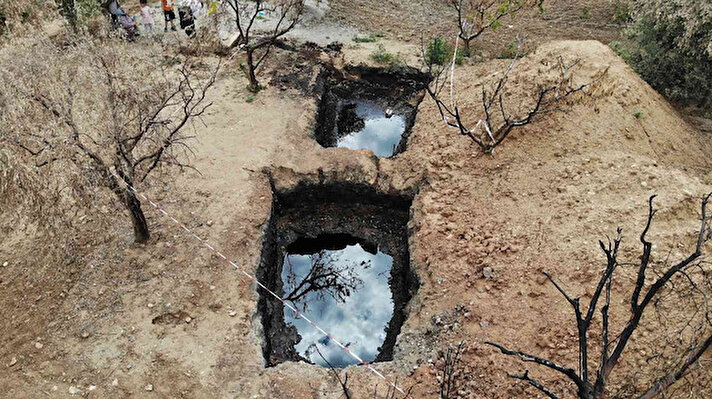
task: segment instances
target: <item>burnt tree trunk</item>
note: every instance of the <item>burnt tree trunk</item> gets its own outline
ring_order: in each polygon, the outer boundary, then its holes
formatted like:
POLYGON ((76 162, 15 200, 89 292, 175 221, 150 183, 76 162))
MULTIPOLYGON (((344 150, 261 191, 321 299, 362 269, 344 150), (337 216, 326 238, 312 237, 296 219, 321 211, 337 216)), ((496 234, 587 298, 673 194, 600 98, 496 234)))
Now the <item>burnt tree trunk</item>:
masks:
POLYGON ((254 61, 254 48, 251 47, 247 49, 247 67, 245 73, 249 81, 248 90, 251 92, 255 93, 259 91, 259 83, 256 77, 254 61))
MULTIPOLYGON (((134 230, 134 241, 137 243, 144 243, 149 240, 150 234, 147 222, 139 201, 134 192, 127 187, 121 185, 114 174, 107 169, 103 169, 103 173, 106 180, 107 187, 111 189, 116 194, 120 201, 126 208, 129 211, 134 230)), ((132 185, 132 181, 127 177, 125 173, 119 173, 124 180, 125 184, 132 185)))
POLYGON ((127 190, 123 193, 122 200, 123 203, 129 211, 134 230, 134 241, 137 243, 143 243, 148 241, 150 237, 150 234, 145 216, 141 207, 141 204, 133 192, 127 190))
POLYGON ((471 53, 470 55, 471 48, 470 45, 471 39, 463 38, 463 55, 467 57, 470 57, 471 53))

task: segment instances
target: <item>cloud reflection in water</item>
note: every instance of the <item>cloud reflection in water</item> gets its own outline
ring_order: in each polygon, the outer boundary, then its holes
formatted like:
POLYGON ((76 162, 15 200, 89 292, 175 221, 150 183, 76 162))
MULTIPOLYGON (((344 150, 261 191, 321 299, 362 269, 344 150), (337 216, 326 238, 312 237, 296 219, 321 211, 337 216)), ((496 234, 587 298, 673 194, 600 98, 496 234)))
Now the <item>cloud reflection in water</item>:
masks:
POLYGON ((405 118, 401 115, 397 114, 393 114, 390 118, 386 118, 384 109, 375 103, 361 100, 356 103, 356 113, 359 117, 364 119, 365 125, 363 129, 347 135, 339 139, 337 143, 337 147, 343 147, 351 149, 370 149, 377 157, 388 157, 392 156, 395 148, 400 141, 406 126, 405 118))
MULTIPOLYGON (((297 302, 301 311, 304 302, 308 305, 307 316, 339 340, 365 361, 369 362, 375 359, 379 349, 386 337, 385 329, 393 314, 393 302, 388 280, 393 261, 392 257, 379 251, 374 255, 367 252, 358 244, 340 250, 324 251, 331 261, 337 264, 335 268, 353 267, 353 273, 363 282, 342 302, 338 302, 332 296, 311 292, 297 302)), ((315 364, 327 366, 319 354, 306 351, 312 344, 316 344, 322 355, 335 367, 345 367, 358 362, 302 319, 295 318, 293 312, 284 307, 285 322, 296 327, 302 339, 295 347, 298 352, 315 364)), ((285 291, 289 291, 289 273, 291 268, 293 279, 299 282, 307 276, 312 266, 313 256, 292 254, 285 257, 282 274, 285 291)))

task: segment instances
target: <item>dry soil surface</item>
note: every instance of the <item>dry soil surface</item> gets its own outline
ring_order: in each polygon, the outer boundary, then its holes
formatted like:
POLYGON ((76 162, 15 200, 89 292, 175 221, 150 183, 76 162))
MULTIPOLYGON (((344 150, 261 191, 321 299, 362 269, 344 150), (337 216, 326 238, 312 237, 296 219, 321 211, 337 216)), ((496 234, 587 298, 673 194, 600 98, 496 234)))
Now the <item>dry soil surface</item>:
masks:
MULTIPOLYGON (((649 237, 656 244, 654 256, 680 258, 689 252, 697 224, 699 195, 710 190, 712 136, 692 129, 661 96, 652 90, 603 44, 595 41, 569 41, 544 44, 520 63, 512 77, 512 103, 527 102, 535 81, 548 70, 545 64, 557 56, 582 60, 576 79, 587 80, 602 68, 610 68, 605 84, 611 94, 551 115, 515 132, 493 155, 482 155, 471 141, 443 125, 431 100, 423 101, 406 151, 391 159, 376 159, 370 152, 321 148, 312 138, 317 103, 296 90, 269 88, 247 103, 243 80, 228 66, 211 95, 216 102, 197 131, 194 164, 201 173, 187 172, 170 181, 139 187, 250 273, 258 266, 263 232, 271 212, 272 188, 264 169, 270 170, 276 189, 287 189, 301 182, 361 182, 385 192, 417 190, 409 222, 411 262, 421 281, 398 342, 394 361, 375 366, 419 398, 437 398, 436 370, 441 361, 438 351, 461 340, 467 341, 459 398, 535 397, 537 393, 505 376, 525 369, 482 344, 487 339, 530 351, 572 366, 576 364, 575 330, 570 309, 540 273, 547 270, 576 295, 589 296, 605 261, 596 242, 624 225, 623 255, 634 262, 640 250, 636 237, 645 224, 647 197, 656 192, 658 213, 649 237)), ((107 206, 105 214, 86 219, 86 233, 78 238, 78 257, 67 259, 44 258, 46 245, 26 233, 7 235, 0 247, 0 302, 0 396, 11 398, 66 397, 125 398, 341 398, 344 394, 329 370, 302 363, 287 363, 266 370, 263 365, 256 287, 168 220, 150 211, 153 239, 146 245, 133 245, 128 217, 107 206)), ((650 317, 648 326, 636 337, 612 386, 632 392, 648 379, 645 374, 633 380, 633 371, 660 366, 645 353, 659 348, 662 330, 650 317)), ((481 117, 478 88, 506 65, 502 60, 458 68, 458 101, 470 121, 481 117)), ((353 398, 386 397, 385 383, 361 367, 346 368, 353 398)), ((624 322, 630 275, 624 272, 614 290, 614 326, 624 322)), ((709 397, 710 367, 694 372, 700 388, 679 397, 709 397)), ((558 393, 572 387, 554 376, 527 366, 558 393)), ((368 2, 373 13, 390 2, 368 2)), ((400 12, 405 24, 410 13, 400 12)))

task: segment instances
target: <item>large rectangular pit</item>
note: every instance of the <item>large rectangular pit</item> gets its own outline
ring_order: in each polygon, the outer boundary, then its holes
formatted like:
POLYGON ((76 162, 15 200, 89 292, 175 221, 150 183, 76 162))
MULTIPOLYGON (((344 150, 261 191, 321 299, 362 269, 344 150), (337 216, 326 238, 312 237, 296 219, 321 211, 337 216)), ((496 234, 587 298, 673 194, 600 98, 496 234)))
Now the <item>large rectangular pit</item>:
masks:
POLYGON ((334 71, 326 74, 318 110, 315 140, 324 147, 344 147, 354 149, 368 149, 380 157, 391 157, 405 150, 408 136, 415 121, 418 107, 424 96, 424 89, 429 80, 427 76, 412 68, 403 67, 395 68, 351 67, 341 73, 334 71))
MULTIPOLYGON (((297 298, 295 286, 305 292, 304 282, 315 289, 302 299, 290 302, 356 353, 369 362, 391 360, 396 339, 406 318, 406 306, 420 284, 409 263, 407 222, 412 198, 398 195, 385 195, 368 186, 352 184, 333 184, 329 185, 304 185, 288 193, 275 193, 273 212, 263 244, 261 263, 257 272, 258 279, 281 298, 297 298), (305 274, 304 262, 315 271, 320 267, 336 273, 336 278, 321 280, 331 284, 320 284, 305 274), (327 258, 339 258, 333 265, 318 261, 327 258), (353 277, 362 280, 360 284, 351 284, 353 277), (353 260, 341 261, 354 254, 359 254, 353 260), (293 266, 302 272, 288 273, 293 266), (386 318, 390 318, 385 325, 377 325, 386 318)), ((262 347, 266 366, 271 367, 286 361, 305 361, 325 366, 344 367, 357 362, 306 323, 300 323, 283 304, 260 289, 258 307, 263 325, 264 339, 262 347), (301 342, 303 334, 308 338, 301 342), (321 349, 315 354, 314 347, 321 349)))

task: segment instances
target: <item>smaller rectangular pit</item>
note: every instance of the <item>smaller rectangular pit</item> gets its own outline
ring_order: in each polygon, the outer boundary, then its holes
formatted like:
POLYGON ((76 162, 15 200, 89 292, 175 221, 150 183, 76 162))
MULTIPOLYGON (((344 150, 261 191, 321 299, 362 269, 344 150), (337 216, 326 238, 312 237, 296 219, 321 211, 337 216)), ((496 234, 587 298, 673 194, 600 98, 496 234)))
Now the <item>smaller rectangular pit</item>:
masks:
POLYGON ((405 150, 408 136, 415 121, 418 107, 424 96, 424 89, 428 82, 427 76, 412 68, 392 68, 382 69, 367 67, 351 67, 343 74, 332 72, 326 78, 317 116, 317 126, 315 130, 315 140, 324 147, 343 147, 353 149, 369 149, 378 157, 391 157, 405 150))
MULTIPOLYGON (((406 305, 418 287, 418 281, 409 264, 407 225, 412 198, 404 196, 390 196, 378 193, 372 187, 350 184, 303 186, 289 193, 275 195, 272 218, 263 244, 261 264, 256 275, 261 282, 301 311, 366 361, 386 361, 392 359, 395 342, 406 316, 406 305)), ((293 313, 263 290, 259 290, 260 296, 258 306, 264 331, 263 352, 266 366, 271 367, 286 361, 305 361, 327 367, 344 367, 358 362, 302 319, 295 318, 293 313)))

